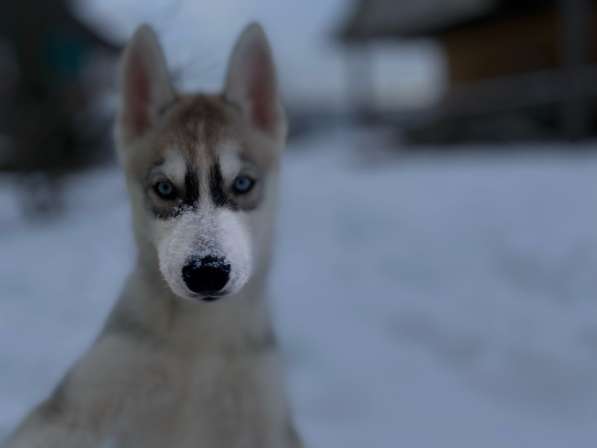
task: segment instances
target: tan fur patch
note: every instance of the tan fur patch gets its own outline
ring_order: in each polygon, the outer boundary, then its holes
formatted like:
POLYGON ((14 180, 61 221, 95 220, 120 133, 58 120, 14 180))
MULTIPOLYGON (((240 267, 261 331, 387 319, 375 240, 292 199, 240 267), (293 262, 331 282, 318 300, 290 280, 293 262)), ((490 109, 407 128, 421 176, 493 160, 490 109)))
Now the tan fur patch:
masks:
POLYGON ((199 142, 213 155, 214 148, 221 139, 230 126, 229 114, 224 103, 219 96, 201 95, 192 95, 180 98, 169 120, 170 124, 167 133, 167 138, 172 138, 178 146, 188 152, 189 159, 193 159, 199 142))

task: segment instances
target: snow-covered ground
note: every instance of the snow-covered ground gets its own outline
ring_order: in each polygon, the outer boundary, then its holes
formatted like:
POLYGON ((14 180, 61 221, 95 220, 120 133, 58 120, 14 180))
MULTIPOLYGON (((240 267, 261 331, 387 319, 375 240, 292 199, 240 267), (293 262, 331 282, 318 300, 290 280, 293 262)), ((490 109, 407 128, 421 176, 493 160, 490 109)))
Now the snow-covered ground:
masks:
MULTIPOLYGON (((340 131, 299 143, 286 156, 276 262, 272 284, 277 323, 288 361, 291 388, 298 421, 310 447, 438 448, 591 447, 597 440, 597 153, 546 149, 489 155, 464 153, 442 155, 390 154, 382 150, 383 140, 359 133, 340 131)), ((45 395, 67 367, 92 340, 118 292, 133 259, 127 206, 121 174, 110 168, 74 180, 68 190, 70 209, 65 216, 47 224, 31 224, 20 219, 10 185, 0 178, 0 439, 25 410, 45 395)))

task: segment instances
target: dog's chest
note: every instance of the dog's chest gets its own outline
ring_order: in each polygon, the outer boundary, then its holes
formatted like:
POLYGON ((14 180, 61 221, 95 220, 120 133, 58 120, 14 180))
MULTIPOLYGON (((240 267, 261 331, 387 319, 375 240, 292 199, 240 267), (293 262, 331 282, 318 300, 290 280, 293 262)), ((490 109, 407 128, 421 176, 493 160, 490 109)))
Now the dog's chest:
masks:
POLYGON ((272 354, 259 356, 219 356, 203 357, 199 360, 171 365, 164 365, 164 369, 150 377, 145 392, 125 419, 129 422, 121 426, 118 447, 134 448, 139 447, 147 448, 173 446, 180 448, 210 446, 237 448, 266 448, 272 446, 280 446, 280 440, 285 433, 286 406, 276 356, 272 354))

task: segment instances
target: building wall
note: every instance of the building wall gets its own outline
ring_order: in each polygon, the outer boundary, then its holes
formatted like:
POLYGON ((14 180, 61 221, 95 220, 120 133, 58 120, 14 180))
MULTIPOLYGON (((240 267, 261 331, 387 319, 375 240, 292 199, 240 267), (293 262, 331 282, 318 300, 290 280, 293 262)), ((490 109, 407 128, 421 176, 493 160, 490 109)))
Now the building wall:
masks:
MULTIPOLYGON (((447 32, 440 36, 440 40, 444 47, 447 55, 450 82, 453 87, 481 80, 557 67, 562 63, 561 38, 562 23, 556 8, 547 8, 533 15, 506 18, 490 22, 474 24, 447 32)), ((597 42, 597 17, 594 13, 592 20, 593 37, 590 42, 597 42)), ((597 62, 597 45, 591 45, 589 62, 597 62)))

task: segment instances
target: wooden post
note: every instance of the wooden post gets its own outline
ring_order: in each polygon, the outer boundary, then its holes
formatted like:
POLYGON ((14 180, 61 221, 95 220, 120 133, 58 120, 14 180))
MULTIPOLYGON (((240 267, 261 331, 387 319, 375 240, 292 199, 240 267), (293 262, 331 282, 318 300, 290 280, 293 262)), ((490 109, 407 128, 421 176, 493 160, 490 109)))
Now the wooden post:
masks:
POLYGON ((562 69, 567 81, 563 88, 570 92, 562 106, 562 129, 567 138, 577 139, 586 136, 590 129, 590 102, 580 73, 583 65, 587 64, 590 45, 591 28, 593 8, 591 0, 560 0, 560 11, 562 19, 562 69))

